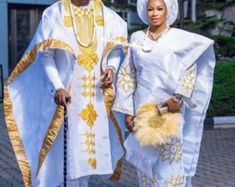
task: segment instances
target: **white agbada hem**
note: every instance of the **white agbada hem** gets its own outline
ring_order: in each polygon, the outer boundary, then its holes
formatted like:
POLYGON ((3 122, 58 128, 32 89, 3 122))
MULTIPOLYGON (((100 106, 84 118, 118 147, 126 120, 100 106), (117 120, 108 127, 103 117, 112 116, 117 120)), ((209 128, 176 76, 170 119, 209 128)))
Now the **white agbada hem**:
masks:
POLYGON ((158 148, 146 147, 141 147, 135 138, 133 134, 129 135, 125 142, 125 146, 127 151, 126 159, 137 167, 139 174, 143 176, 142 185, 149 183, 146 176, 152 178, 152 186, 184 186, 187 179, 195 175, 203 129, 203 123, 211 96, 213 81, 213 72, 215 64, 215 58, 213 50, 213 41, 202 36, 184 31, 179 29, 171 28, 157 43, 147 38, 148 42, 154 45, 154 50, 148 53, 142 51, 142 45, 145 35, 144 31, 139 31, 131 35, 130 47, 128 54, 120 69, 117 84, 117 95, 113 106, 113 110, 126 114, 134 115, 141 105, 152 101, 160 105, 175 93, 179 93, 184 95, 184 104, 181 109, 185 122, 182 126, 182 130, 181 137, 173 139, 171 143, 158 148))
MULTIPOLYGON (((122 142, 122 127, 119 127, 117 121, 110 119, 110 112, 107 113, 106 105, 111 103, 112 100, 105 101, 106 99, 100 85, 101 70, 110 65, 118 67, 122 57, 117 56, 118 64, 113 64, 114 61, 110 60, 111 54, 114 49, 122 48, 119 42, 110 42, 115 41, 125 40, 127 36, 127 25, 115 12, 105 7, 100 1, 94 0, 96 5, 101 6, 101 10, 96 18, 97 24, 96 28, 97 44, 97 50, 95 51, 99 59, 97 64, 93 66, 91 71, 86 71, 85 64, 77 64, 77 57, 82 54, 78 46, 73 30, 71 26, 64 26, 69 23, 67 7, 63 5, 62 1, 55 3, 44 11, 43 16, 36 33, 22 59, 16 67, 9 78, 5 86, 5 93, 4 106, 7 126, 19 166, 21 170, 25 186, 55 187, 61 185, 63 181, 63 130, 62 126, 63 118, 63 108, 55 105, 53 98, 56 89, 61 85, 70 91, 72 99, 72 103, 68 108, 69 126, 68 137, 68 178, 70 186, 76 186, 79 182, 80 177, 92 175, 108 175, 113 174, 118 162, 122 157, 124 152, 122 142), (50 79, 45 71, 45 66, 42 64, 47 62, 51 64, 50 60, 54 61, 60 78, 59 83, 50 79)), ((112 97, 112 92, 108 92, 108 96, 112 97)), ((89 59, 85 62, 90 63, 89 59)))

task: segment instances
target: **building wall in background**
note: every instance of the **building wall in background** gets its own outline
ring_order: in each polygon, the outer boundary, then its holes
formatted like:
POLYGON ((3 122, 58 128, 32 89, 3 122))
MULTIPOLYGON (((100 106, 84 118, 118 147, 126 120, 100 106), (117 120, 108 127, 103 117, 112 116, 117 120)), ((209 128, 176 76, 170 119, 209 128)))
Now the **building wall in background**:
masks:
POLYGON ((3 76, 5 80, 10 72, 17 62, 22 55, 30 40, 31 39, 40 18, 41 13, 46 7, 55 2, 55 0, 0 0, 0 24, 1 22, 0 29, 0 63, 3 67, 3 76))

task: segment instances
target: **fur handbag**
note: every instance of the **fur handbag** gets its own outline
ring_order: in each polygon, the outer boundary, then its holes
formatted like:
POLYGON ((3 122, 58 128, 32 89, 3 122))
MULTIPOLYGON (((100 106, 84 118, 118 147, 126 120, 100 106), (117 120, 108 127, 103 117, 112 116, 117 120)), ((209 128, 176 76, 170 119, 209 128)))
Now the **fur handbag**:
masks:
POLYGON ((154 103, 147 103, 143 105, 142 105, 137 112, 136 116, 134 120, 134 134, 141 146, 150 146, 157 147, 170 142, 173 137, 178 137, 180 134, 180 125, 184 122, 183 117, 181 113, 170 113, 165 110, 165 112, 161 112, 163 108, 156 107, 158 106, 154 103))

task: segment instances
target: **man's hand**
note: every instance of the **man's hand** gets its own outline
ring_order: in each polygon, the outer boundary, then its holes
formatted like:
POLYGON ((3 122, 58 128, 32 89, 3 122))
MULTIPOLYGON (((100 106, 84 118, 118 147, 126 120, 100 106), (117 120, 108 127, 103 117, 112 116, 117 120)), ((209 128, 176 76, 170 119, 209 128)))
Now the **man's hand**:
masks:
POLYGON ((71 97, 69 93, 64 89, 60 89, 58 90, 57 90, 54 96, 54 100, 57 105, 61 105, 62 106, 67 107, 67 105, 71 103, 71 97))
POLYGON ((179 111, 179 110, 181 107, 183 103, 181 102, 183 101, 178 99, 174 96, 171 97, 171 98, 164 102, 165 103, 161 106, 166 107, 164 106, 168 107, 168 111, 173 113, 179 111))
POLYGON ((129 131, 130 132, 134 131, 133 130, 134 125, 133 120, 134 120, 134 116, 126 114, 125 117, 125 123, 126 127, 129 131))
POLYGON ((114 73, 112 69, 110 68, 108 68, 108 70, 107 68, 101 78, 101 88, 108 88, 112 85, 113 81, 114 73))

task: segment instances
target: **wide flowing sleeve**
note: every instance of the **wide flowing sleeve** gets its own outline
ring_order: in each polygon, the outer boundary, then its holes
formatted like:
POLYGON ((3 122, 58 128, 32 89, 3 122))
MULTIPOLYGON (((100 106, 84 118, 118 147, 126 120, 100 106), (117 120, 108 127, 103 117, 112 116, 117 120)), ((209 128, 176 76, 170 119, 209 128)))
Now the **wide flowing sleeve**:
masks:
POLYGON ((199 156, 200 146, 202 136, 203 128, 203 124, 209 104, 211 96, 213 84, 213 78, 215 63, 215 57, 214 52, 212 44, 202 55, 195 63, 197 64, 197 74, 195 82, 193 91, 192 92, 191 99, 195 101, 195 106, 193 107, 188 106, 185 110, 185 121, 183 133, 183 149, 184 155, 183 153, 184 168, 187 176, 195 176, 196 168, 199 156))
POLYGON ((136 87, 136 72, 133 61, 132 55, 132 51, 131 47, 132 39, 130 41, 130 46, 126 57, 124 60, 123 64, 122 64, 118 73, 117 79, 117 83, 116 96, 113 107, 113 110, 126 114, 133 115, 135 114, 134 105, 134 94, 136 87))
POLYGON ((208 60, 200 60, 206 55, 204 54, 214 55, 214 52, 211 52, 211 48, 213 48, 214 41, 210 39, 203 36, 178 29, 174 29, 171 36, 170 40, 172 41, 172 45, 170 46, 173 50, 175 55, 179 58, 183 66, 179 81, 175 91, 175 93, 183 95, 183 100, 185 104, 192 108, 196 107, 197 103, 197 98, 193 97, 193 93, 197 90, 196 86, 197 80, 198 80, 202 70, 202 64, 205 68, 208 64, 208 60), (180 43, 182 45, 177 45, 180 43))
POLYGON ((210 39, 203 36, 178 29, 172 29, 171 36, 169 33, 169 39, 172 44, 167 46, 171 48, 175 57, 179 59, 182 66, 182 71, 180 72, 178 84, 176 88, 175 92, 183 95, 186 101, 186 104, 184 112, 184 119, 185 121, 183 129, 183 161, 185 173, 187 177, 191 177, 195 175, 200 150, 200 146, 202 137, 204 121, 209 104, 211 96, 213 84, 213 78, 215 63, 215 56, 213 47, 214 41, 210 39))
POLYGON ((120 63, 123 59, 123 44, 125 44, 127 40, 127 26, 126 22, 122 20, 119 16, 116 16, 117 21, 115 22, 115 26, 112 26, 117 28, 115 29, 113 29, 111 33, 111 36, 109 40, 112 41, 118 45, 122 46, 120 47, 122 48, 116 47, 114 47, 112 51, 111 49, 108 59, 107 57, 107 67, 113 67, 117 71, 120 65, 120 63))
POLYGON ((125 46, 127 42, 127 23, 117 14, 113 11, 105 7, 104 8, 104 13, 106 16, 104 17, 105 27, 104 32, 105 30, 105 39, 104 37, 105 42, 105 46, 103 51, 102 60, 102 71, 106 69, 107 68, 112 68, 117 72, 123 59, 125 55, 125 46))
POLYGON ((117 72, 118 68, 119 68, 123 53, 122 53, 121 49, 115 49, 117 50, 113 50, 109 56, 108 60, 107 58, 108 63, 106 64, 108 64, 106 68, 106 69, 108 68, 113 69, 115 73, 117 72))
POLYGON ((68 60, 64 55, 62 60, 66 61, 66 66, 72 61, 75 55, 73 50, 69 44, 68 39, 62 34, 66 31, 57 23, 54 23, 49 20, 48 17, 56 18, 60 21, 59 17, 54 15, 58 12, 59 4, 56 3, 44 11, 43 15, 36 32, 28 48, 19 62, 11 73, 4 86, 4 104, 5 120, 9 135, 23 179, 25 186, 31 186, 35 184, 37 172, 40 168, 58 133, 61 127, 63 118, 63 107, 57 107, 53 99, 50 89, 51 86, 45 74, 43 64, 45 62, 52 63, 53 52, 46 55, 46 51, 50 50, 61 49, 61 51, 66 51, 72 56, 68 60), (40 57, 40 53, 43 53, 44 51, 44 59, 40 57))

